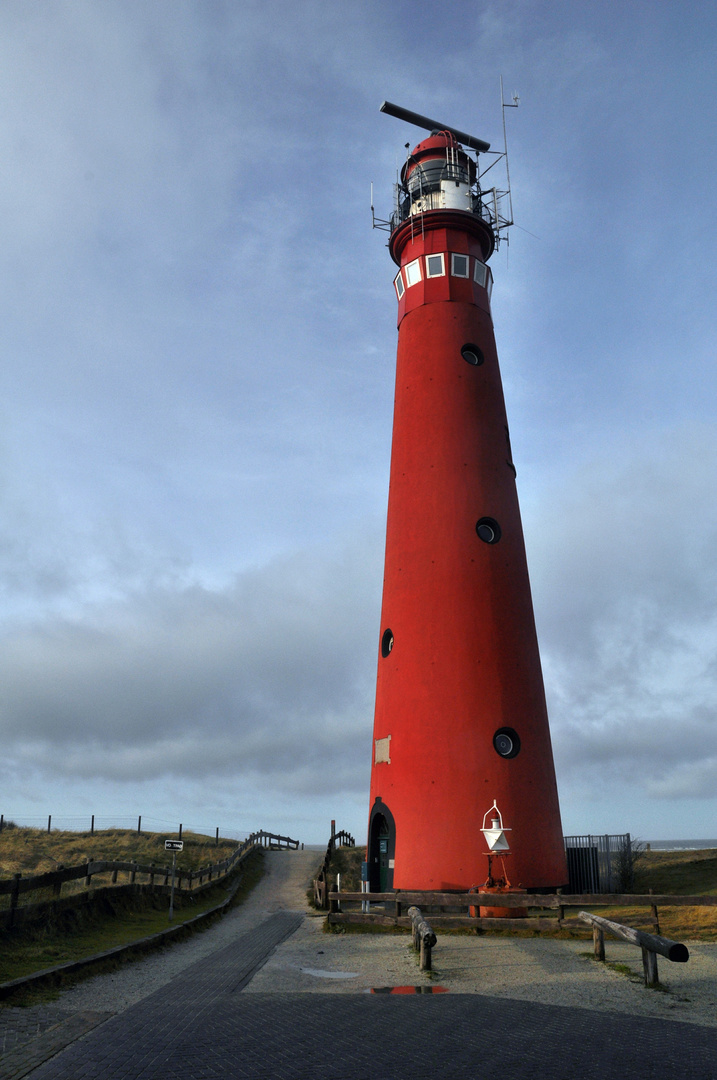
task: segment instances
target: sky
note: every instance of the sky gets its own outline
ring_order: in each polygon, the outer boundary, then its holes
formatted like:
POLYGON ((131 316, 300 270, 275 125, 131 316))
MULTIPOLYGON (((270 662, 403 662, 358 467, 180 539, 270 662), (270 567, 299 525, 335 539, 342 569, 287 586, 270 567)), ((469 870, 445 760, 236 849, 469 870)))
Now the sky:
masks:
POLYGON ((397 166, 423 133, 378 111, 386 98, 502 146, 499 78, 521 104, 506 113, 515 227, 494 258, 493 316, 511 430, 565 833, 630 832, 641 839, 717 837, 717 466, 715 88, 716 8, 706 1, 457 0, 438 7, 423 0, 149 0, 27 0, 0 5, 0 652, 0 813, 22 822, 142 819, 243 835, 259 827, 313 843, 326 842, 331 821, 365 840, 395 368, 396 304, 385 234, 371 229, 370 184, 379 217, 389 215, 397 166))

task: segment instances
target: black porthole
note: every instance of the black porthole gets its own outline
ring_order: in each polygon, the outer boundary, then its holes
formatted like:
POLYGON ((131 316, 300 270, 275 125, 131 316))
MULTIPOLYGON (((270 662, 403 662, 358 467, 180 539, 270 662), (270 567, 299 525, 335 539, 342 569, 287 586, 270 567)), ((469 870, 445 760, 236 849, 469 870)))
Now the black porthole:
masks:
POLYGON ((521 746, 520 739, 516 731, 509 727, 502 727, 496 731, 493 737, 493 744, 494 748, 499 755, 504 758, 509 759, 516 757, 520 750, 521 746))
POLYGON ((482 517, 476 524, 476 531, 479 538, 484 542, 488 544, 497 544, 501 538, 501 529, 497 521, 489 517, 482 517))
POLYGON ((394 643, 394 636, 391 629, 386 629, 382 635, 381 644, 381 654, 383 658, 388 657, 392 650, 394 643))
POLYGON ((476 366, 483 364, 484 360, 484 356, 480 348, 474 344, 468 343, 462 347, 461 352, 462 357, 471 365, 476 366))

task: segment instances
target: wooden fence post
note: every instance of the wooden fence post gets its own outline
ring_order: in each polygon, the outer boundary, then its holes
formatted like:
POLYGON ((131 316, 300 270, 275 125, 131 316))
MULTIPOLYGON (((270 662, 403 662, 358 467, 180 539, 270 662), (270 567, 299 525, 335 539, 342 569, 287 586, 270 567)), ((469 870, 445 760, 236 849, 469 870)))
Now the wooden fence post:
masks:
POLYGON ((51 831, 51 815, 48 816, 48 821, 47 832, 50 833, 51 831))
POLYGON ((139 815, 138 818, 137 835, 140 835, 141 831, 141 815, 139 815))
POLYGON ((95 815, 93 814, 91 818, 91 835, 94 835, 94 833, 95 815))
POLYGON ((653 951, 642 946, 642 955, 645 984, 649 986, 655 986, 659 985, 657 958, 657 954, 653 951))
MULTIPOLYGON (((62 884, 62 880, 55 882, 53 889, 53 895, 55 898, 59 898, 61 894, 62 884)), ((57 869, 59 871, 64 869, 64 864, 58 864, 57 869)))
MULTIPOLYGON (((652 903, 651 908, 651 913, 656 935, 660 935, 660 928, 658 912, 657 905, 652 903)), ((651 887, 648 894, 653 895, 653 889, 651 887)))
POLYGON ((593 933, 594 955, 597 960, 601 961, 605 961, 605 956, 604 933, 602 929, 595 925, 593 925, 593 933))
POLYGON ((90 888, 91 882, 91 874, 90 869, 92 860, 91 856, 87 864, 87 867, 85 879, 85 888, 90 888))

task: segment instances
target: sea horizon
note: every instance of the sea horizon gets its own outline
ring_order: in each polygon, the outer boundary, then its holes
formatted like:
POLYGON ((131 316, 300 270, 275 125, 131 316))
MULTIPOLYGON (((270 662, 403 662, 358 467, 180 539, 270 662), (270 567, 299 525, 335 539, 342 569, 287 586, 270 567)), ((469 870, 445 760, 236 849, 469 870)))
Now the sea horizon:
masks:
POLYGON ((649 849, 655 851, 669 851, 692 850, 717 849, 717 839, 674 839, 672 840, 648 840, 644 842, 649 849))

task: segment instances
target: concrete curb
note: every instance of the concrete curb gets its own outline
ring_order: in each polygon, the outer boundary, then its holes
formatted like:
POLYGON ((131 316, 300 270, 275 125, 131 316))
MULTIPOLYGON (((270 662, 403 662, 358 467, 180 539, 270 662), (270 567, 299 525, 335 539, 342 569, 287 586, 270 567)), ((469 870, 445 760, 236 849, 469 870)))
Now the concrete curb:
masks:
MULTIPOLYGON (((236 881, 228 892, 226 899, 212 908, 184 922, 143 938, 79 960, 71 961, 0 984, 0 1001, 10 997, 18 990, 47 982, 54 983, 61 981, 63 976, 97 965, 108 959, 124 955, 129 956, 133 952, 145 952, 159 947, 174 936, 178 936, 187 931, 191 934, 202 921, 227 909, 234 897, 241 883, 243 874, 239 872, 236 881)), ((238 861, 236 869, 240 871, 244 860, 256 849, 252 848, 238 861)))

